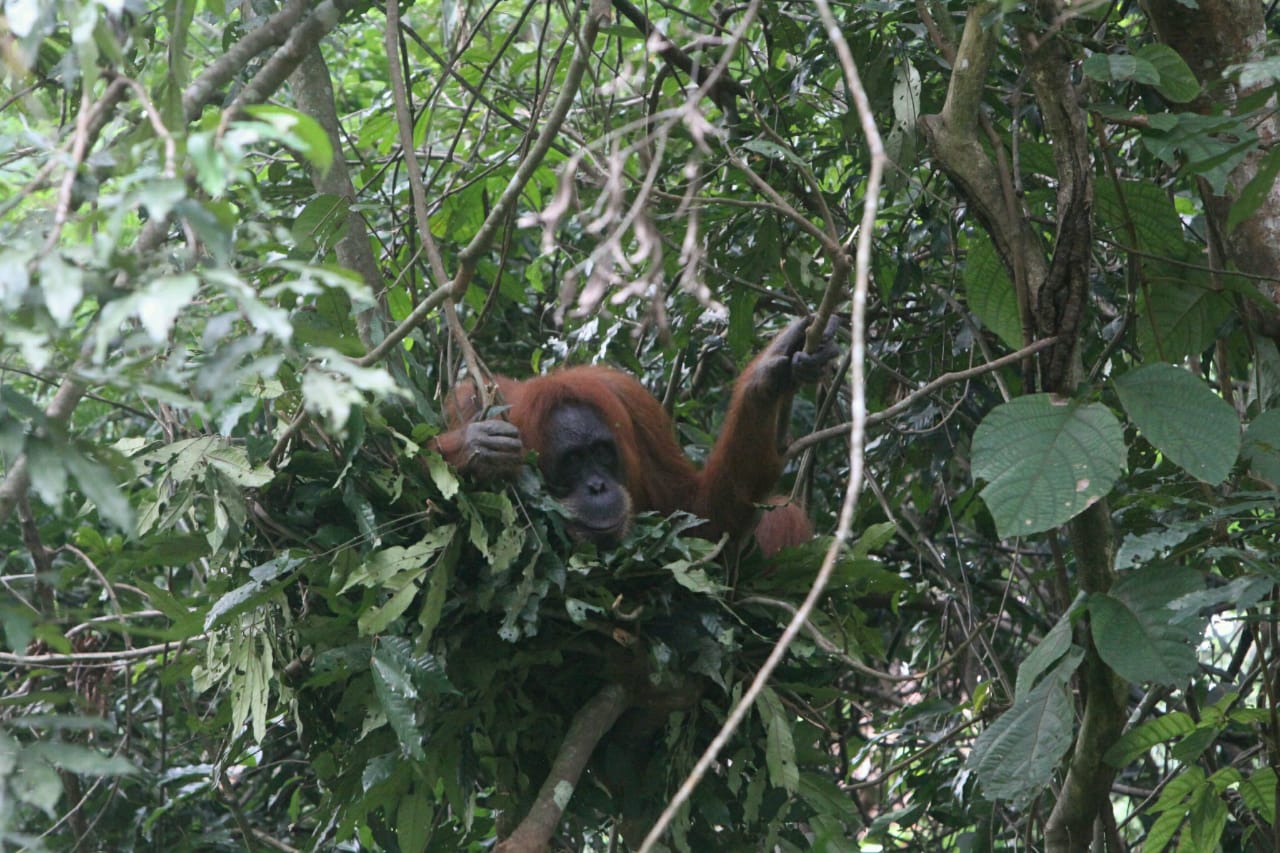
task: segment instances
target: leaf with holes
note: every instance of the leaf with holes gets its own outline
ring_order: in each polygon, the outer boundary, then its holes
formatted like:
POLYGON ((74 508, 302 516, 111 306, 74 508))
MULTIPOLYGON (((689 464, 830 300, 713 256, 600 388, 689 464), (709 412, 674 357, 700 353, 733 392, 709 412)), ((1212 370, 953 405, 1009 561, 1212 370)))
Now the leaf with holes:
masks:
POLYGON ((1047 530, 1066 522, 1109 492, 1123 471, 1125 452, 1121 425, 1106 406, 1063 400, 1044 393, 1018 398, 991 411, 975 431, 972 449, 974 478, 988 481, 981 493, 1001 536, 1026 535, 1047 530))

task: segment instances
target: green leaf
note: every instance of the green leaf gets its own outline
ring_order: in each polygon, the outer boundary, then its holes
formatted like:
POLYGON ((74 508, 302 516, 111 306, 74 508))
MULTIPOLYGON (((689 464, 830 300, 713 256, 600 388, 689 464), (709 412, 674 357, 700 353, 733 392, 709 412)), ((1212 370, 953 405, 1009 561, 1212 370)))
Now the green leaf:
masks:
POLYGON ((404 754, 417 760, 425 758, 422 741, 422 733, 417 724, 416 711, 418 692, 409 673, 411 658, 407 641, 400 637, 388 637, 379 641, 373 655, 371 666, 375 691, 382 709, 398 739, 404 754))
POLYGON ((1184 369, 1167 364, 1153 364, 1120 376, 1115 383, 1122 406, 1149 442, 1190 474, 1215 486, 1227 478, 1239 454, 1241 440, 1239 422, 1233 408, 1202 381, 1184 369))
POLYGON ((427 453, 423 457, 426 461, 428 471, 433 483, 440 492, 442 497, 447 500, 451 500, 458 492, 460 483, 453 470, 438 453, 427 453))
POLYGON ((1198 851, 1216 851, 1223 833, 1228 815, 1227 806, 1220 793, 1212 784, 1199 788, 1191 803, 1186 827, 1184 831, 1188 849, 1198 851))
POLYGON ((758 301, 758 294, 748 288, 735 288, 730 295, 728 302, 729 318, 727 340, 731 351, 735 358, 744 359, 751 353, 757 336, 755 320, 755 307, 758 301))
POLYGON ((1250 217, 1268 197, 1275 186, 1277 176, 1280 172, 1280 147, 1272 147, 1264 156, 1258 166, 1258 170, 1239 194, 1230 211, 1227 227, 1229 231, 1250 217))
POLYGON ((1219 325, 1231 315, 1231 308, 1222 293, 1212 290, 1201 281, 1187 275, 1167 276, 1158 273, 1151 277, 1151 286, 1140 295, 1137 328, 1138 345, 1146 361, 1175 361, 1200 354, 1217 338, 1219 325))
POLYGON ((62 325, 68 322, 83 297, 83 271, 78 267, 65 263, 58 253, 48 253, 39 262, 39 281, 47 310, 57 324, 62 325))
POLYGON ((1274 826, 1276 818, 1277 775, 1273 767, 1265 767, 1256 771, 1240 784, 1238 791, 1244 803, 1250 810, 1261 814, 1267 823, 1274 826))
POLYGON ((1052 668, 1061 659, 1070 652, 1079 650, 1072 643, 1071 619, 1069 614, 1059 619, 1052 629, 1018 667, 1014 700, 1015 703, 1026 698, 1041 676, 1052 668))
POLYGON ((667 563, 664 567, 682 587, 699 594, 719 594, 727 588, 711 578, 701 560, 691 560, 681 559, 667 563))
POLYGON ((225 623, 230 617, 256 607, 276 594, 283 585, 284 581, 303 560, 286 554, 281 555, 250 570, 250 581, 239 586, 222 596, 209 608, 204 620, 204 631, 225 623))
POLYGON ((117 485, 115 477, 107 467, 77 452, 74 448, 68 447, 62 461, 68 472, 72 474, 86 497, 96 506, 103 520, 123 531, 132 531, 134 526, 133 509, 124 494, 117 485))
POLYGON ((246 113, 265 123, 275 131, 271 136, 297 150, 322 173, 327 172, 332 164, 334 154, 329 136, 321 125, 312 117, 295 109, 273 105, 257 104, 245 107, 246 113))
POLYGON ((1191 732, 1171 748, 1169 756, 1184 764, 1194 763, 1215 741, 1220 733, 1219 727, 1215 725, 1202 725, 1191 732))
POLYGON ((898 525, 892 521, 869 524, 862 529, 858 537, 851 546, 849 550, 850 556, 860 559, 866 558, 886 545, 897 535, 898 525))
POLYGON ((1280 410, 1274 409, 1262 413, 1249 425, 1242 447, 1242 455, 1249 465, 1250 474, 1270 484, 1273 488, 1280 487, 1280 410))
POLYGON ((1159 818, 1153 823, 1146 837, 1143 849, 1152 853, 1159 853, 1165 849, 1186 819, 1186 804, 1199 790, 1212 789, 1205 779, 1203 771, 1198 767, 1193 766, 1185 768, 1167 783, 1152 811, 1159 814, 1159 818))
POLYGON ((788 162, 799 167, 808 169, 810 165, 791 148, 763 138, 754 138, 743 143, 742 148, 757 153, 768 158, 788 162))
POLYGON ((461 546, 461 537, 454 537, 451 542, 449 549, 442 554, 433 567, 428 579, 425 600, 417 618, 422 630, 420 641, 422 647, 427 647, 434 632, 440 621, 455 563, 461 546))
POLYGON ((64 465, 65 446, 62 442, 36 435, 28 438, 24 448, 28 458, 28 468, 31 487, 45 504, 52 507, 57 506, 66 491, 67 483, 67 469, 64 465))
POLYGON ((1071 744, 1075 709, 1066 685, 1083 656, 1083 651, 1075 650, 1064 657, 1045 678, 1022 699, 1006 711, 978 736, 966 765, 977 777, 985 797, 990 800, 1003 799, 1022 802, 1030 800, 1049 782, 1056 767, 1071 744))
POLYGON ((382 605, 368 609, 361 613, 357 621, 359 631, 362 636, 372 636, 382 633, 393 622, 403 614, 414 601, 419 590, 419 581, 427 573, 424 567, 412 576, 401 576, 402 586, 382 605))
POLYGON ((857 806, 847 792, 840 788, 833 779, 813 773, 803 773, 799 780, 799 796, 818 813, 832 816, 842 821, 850 827, 856 827, 862 824, 862 818, 857 806))
POLYGON ((988 481, 981 493, 1001 536, 1029 535, 1063 524, 1109 492, 1122 472, 1126 454, 1120 424, 1106 406, 1062 400, 1043 393, 1015 399, 992 410, 974 432, 972 449, 974 478, 988 481))
POLYGON ((274 479, 275 473, 266 464, 255 466, 250 463, 245 449, 241 446, 222 444, 218 446, 210 447, 204 460, 208 467, 220 473, 237 486, 244 488, 262 488, 274 479))
POLYGON ((1128 731, 1116 742, 1109 747, 1104 757, 1105 762, 1118 769, 1124 767, 1156 745, 1184 737, 1195 729, 1196 723, 1187 713, 1178 711, 1169 713, 1143 723, 1128 731))
POLYGON ((1115 558, 1115 568, 1119 570, 1136 567, 1170 551, 1189 537, 1204 528, 1205 521, 1198 519, 1173 523, 1142 534, 1126 533, 1115 558))
POLYGON ((964 268, 964 280, 967 302, 974 315, 1013 350, 1022 347, 1022 326, 1013 285, 989 238, 984 235, 974 235, 969 242, 969 249, 964 268))
POLYGON ((1184 230, 1173 202, 1163 188, 1154 183, 1135 181, 1102 181, 1096 185, 1095 204, 1101 222, 1107 225, 1116 241, 1126 247, 1157 255, 1183 258, 1191 251, 1184 236, 1184 230), (1136 237, 1137 245, 1131 245, 1136 237))
POLYGON ((1175 103, 1188 103, 1200 94, 1201 87, 1193 72, 1179 54, 1166 44, 1152 43, 1141 47, 1134 53, 1137 57, 1149 63, 1157 71, 1158 81, 1154 83, 1155 88, 1167 99, 1175 103))
POLYGON ((450 544, 456 531, 456 525, 449 524, 434 528, 419 541, 409 546, 394 546, 374 552, 347 578, 340 592, 344 592, 356 585, 375 588, 393 583, 393 589, 400 589, 404 572, 415 577, 432 558, 450 544))
POLYGON ((1185 567, 1151 566, 1123 574, 1109 593, 1091 595, 1088 603, 1092 636, 1101 658, 1125 680, 1136 683, 1181 684, 1198 670, 1195 647, 1203 635, 1204 619, 1195 612, 1177 612, 1169 606, 1178 598, 1199 591, 1204 584, 1198 573, 1185 567))
POLYGON ((1148 61, 1132 54, 1105 54, 1095 53, 1086 59, 1082 67, 1083 72, 1092 79, 1104 82, 1111 81, 1123 82, 1132 80, 1136 82, 1152 85, 1158 84, 1160 79, 1157 69, 1148 61))
POLYGON ((92 748, 58 741, 43 741, 28 746, 25 751, 27 756, 45 761, 59 769, 80 775, 93 776, 117 776, 137 774, 137 768, 121 755, 106 755, 92 748))
POLYGON ((292 224, 291 233, 301 249, 313 250, 316 246, 327 246, 339 237, 347 223, 348 202, 340 196, 331 194, 321 194, 312 199, 302 210, 292 224))
POLYGON ((165 344, 178 313, 188 305, 198 290, 198 279, 192 274, 187 273, 156 278, 136 298, 137 315, 144 329, 155 344, 165 344))
POLYGON ((756 705, 766 729, 766 761, 771 782, 774 786, 794 794, 799 784, 799 773, 796 763, 795 746, 792 735, 792 719, 773 690, 766 686, 757 699, 756 705))
POLYGON ((1172 166, 1184 165, 1192 173, 1203 176, 1217 194, 1224 193, 1227 176, 1252 151, 1256 150, 1259 141, 1256 130, 1245 120, 1231 115, 1202 115, 1195 113, 1179 113, 1175 127, 1167 132, 1151 130, 1142 132, 1141 141, 1153 154, 1172 166))
POLYGON ((435 814, 434 798, 427 796, 416 783, 413 792, 401 798, 397 812, 397 819, 395 824, 396 838, 402 853, 424 853, 432 834, 435 814))

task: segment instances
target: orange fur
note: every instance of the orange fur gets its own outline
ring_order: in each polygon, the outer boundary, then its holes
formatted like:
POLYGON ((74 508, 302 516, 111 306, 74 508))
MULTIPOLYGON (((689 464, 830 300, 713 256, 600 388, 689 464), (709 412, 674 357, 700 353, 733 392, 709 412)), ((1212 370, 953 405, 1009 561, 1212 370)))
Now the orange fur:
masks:
MULTIPOLYGON (((708 521, 697 533, 713 540, 726 533, 737 543, 753 532, 766 556, 811 537, 813 531, 802 508, 773 499, 776 508, 760 513, 782 473, 785 429, 790 414, 791 394, 772 393, 755 373, 761 354, 738 378, 722 430, 701 471, 694 468, 675 439, 674 423, 656 399, 632 376, 610 368, 597 366, 570 367, 522 382, 498 376, 497 386, 509 408, 505 416, 518 430, 525 447, 541 453, 545 448, 550 415, 561 404, 576 403, 594 407, 612 431, 621 458, 624 481, 636 512, 653 510, 665 514, 684 509, 708 521)), ((480 415, 474 385, 464 382, 454 391, 445 409, 452 430, 436 439, 436 449, 457 469, 467 463, 461 428, 480 415)))

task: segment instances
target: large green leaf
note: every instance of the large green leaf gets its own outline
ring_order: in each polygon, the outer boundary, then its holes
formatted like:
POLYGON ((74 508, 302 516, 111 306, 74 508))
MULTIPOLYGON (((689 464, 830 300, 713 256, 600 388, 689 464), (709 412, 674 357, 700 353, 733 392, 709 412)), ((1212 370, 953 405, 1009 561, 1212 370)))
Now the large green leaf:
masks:
POLYGON ((1262 413, 1250 423, 1243 443, 1242 454, 1248 463, 1250 474, 1275 486, 1280 486, 1280 410, 1273 409, 1262 413))
POLYGON ((1276 815, 1277 776, 1274 768, 1265 767, 1255 772, 1239 785, 1238 790, 1242 800, 1249 809, 1260 813, 1268 824, 1274 824, 1276 815))
POLYGON ((1097 183, 1095 205, 1101 223, 1105 224, 1123 246, 1156 255, 1180 258, 1189 253, 1182 225, 1173 203, 1166 192, 1154 183, 1138 181, 1123 181, 1116 183, 1107 181, 1097 183), (1136 238, 1137 245, 1131 245, 1136 238))
POLYGON ((1211 289, 1200 281, 1180 274, 1176 278, 1163 275, 1157 266, 1150 275, 1152 285, 1140 295, 1137 325, 1138 348, 1147 361, 1173 361, 1198 355, 1216 339, 1219 327, 1230 314, 1230 306, 1221 293, 1211 289))
POLYGON ((1094 80, 1125 82, 1130 80, 1149 85, 1158 85, 1160 78, 1158 71, 1150 62, 1130 54, 1105 54, 1095 53, 1087 58, 1082 67, 1085 74, 1094 80))
POLYGON ((1274 187, 1277 176, 1280 172, 1280 148, 1271 148, 1263 158, 1260 167, 1254 176, 1240 193, 1230 212, 1228 220, 1228 229, 1233 230, 1238 224, 1251 216, 1266 199, 1274 187))
POLYGON ((1176 611, 1169 606, 1175 599, 1199 590, 1203 584, 1199 574, 1184 567, 1152 566, 1124 574, 1108 593, 1091 595, 1089 602, 1093 640, 1102 659, 1122 677, 1131 682, 1176 685, 1182 683, 1196 671, 1198 665, 1195 648, 1203 633, 1204 621, 1195 611, 1176 611))
POLYGON ((1178 465, 1196 477, 1212 484, 1220 483, 1227 477, 1239 453, 1241 440, 1239 422, 1232 407, 1188 371, 1166 364, 1153 364, 1128 373, 1118 378, 1115 383, 1122 405, 1148 441, 1178 465))
POLYGON ((974 235, 969 242, 969 249, 964 269, 964 281, 967 300, 970 309, 984 325, 1000 337, 1005 344, 1015 349, 1022 347, 1022 329, 1014 287, 998 257, 990 240, 984 235, 974 235))
POLYGON ((1054 769, 1071 744, 1075 708, 1065 686, 1083 657, 1083 651, 1076 649, 1064 657, 1037 686, 1002 715, 977 738, 966 766, 977 775, 984 795, 989 799, 1003 799, 1025 802, 1037 794, 1050 780, 1054 769))
POLYGON ((1119 768, 1125 766, 1156 745, 1184 737, 1195 730, 1196 724, 1193 718, 1187 713, 1179 711, 1165 714, 1145 722, 1128 731, 1108 749, 1104 758, 1111 766, 1119 768))
POLYGON ((792 720, 775 692, 766 687, 760 694, 756 702, 756 707, 765 725, 766 731, 766 760, 770 779, 773 785, 793 793, 797 790, 799 781, 794 740, 792 736, 792 720))
POLYGON ((385 637, 380 639, 375 649, 371 663, 375 690, 380 706, 397 737, 404 754, 418 760, 424 759, 422 732, 417 723, 415 707, 420 697, 410 670, 413 665, 413 656, 408 644, 403 637, 385 637))
POLYGON ((1026 657, 1018 667, 1015 690, 1015 702, 1025 699, 1042 675, 1067 654, 1079 648, 1072 643, 1072 628, 1070 616, 1066 615, 1059 620, 1045 637, 1026 657))
POLYGON ((1125 451, 1120 424, 1106 406, 1068 401, 1043 394, 1018 398, 991 411, 975 431, 972 450, 974 478, 988 481, 981 493, 1001 536, 1026 535, 1046 530, 1066 522, 1110 491, 1124 468, 1125 451))
POLYGON ((1139 59, 1147 62, 1157 73, 1158 79, 1154 84, 1156 89, 1166 98, 1175 103, 1188 103, 1200 93, 1201 87, 1194 74, 1180 55, 1172 48, 1163 44, 1152 43, 1143 46, 1134 53, 1139 59))

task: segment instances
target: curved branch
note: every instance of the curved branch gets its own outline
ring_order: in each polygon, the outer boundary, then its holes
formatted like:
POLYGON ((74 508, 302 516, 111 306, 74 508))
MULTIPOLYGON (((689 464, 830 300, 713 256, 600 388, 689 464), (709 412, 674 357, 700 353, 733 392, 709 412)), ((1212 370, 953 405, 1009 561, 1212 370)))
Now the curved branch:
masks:
POLYGON ((855 104, 870 154, 870 162, 861 222, 857 236, 851 318, 851 438, 849 456, 850 473, 834 537, 809 592, 786 627, 768 657, 686 779, 644 839, 639 853, 652 850, 750 710, 818 603, 834 571, 838 555, 842 553, 851 536, 856 504, 863 482, 866 415, 865 385, 866 333, 866 301, 869 288, 871 244, 878 207, 880 187, 887 157, 852 55, 826 0, 817 0, 817 6, 828 38, 834 47, 844 73, 844 82, 855 104))
POLYGON ((630 704, 626 691, 619 684, 610 684, 598 692, 575 716, 555 758, 551 769, 526 817, 514 831, 494 848, 496 853, 539 853, 545 849, 596 746, 630 704))
POLYGON ((220 121, 218 133, 223 133, 229 124, 238 118, 247 106, 265 102, 279 89, 307 55, 317 48, 321 39, 336 27, 343 14, 357 6, 360 0, 323 0, 313 11, 294 26, 289 27, 287 38, 239 93, 233 102, 224 112, 220 121))
POLYGON ((207 67, 183 92, 182 101, 184 114, 189 122, 197 121, 203 109, 223 87, 243 71, 250 61, 267 49, 282 43, 288 38, 292 30, 308 9, 309 0, 291 0, 285 6, 271 16, 261 25, 250 30, 218 59, 207 67))
POLYGON ((147 658, 172 654, 183 646, 188 647, 192 644, 206 640, 208 635, 200 634, 186 639, 179 644, 172 641, 138 648, 100 652, 51 653, 34 655, 25 655, 9 653, 0 653, 0 663, 21 667, 36 667, 40 668, 66 666, 110 665, 147 658))
MULTIPOLYGON (((866 420, 867 426, 875 425, 897 416, 923 397, 927 396, 947 385, 966 380, 1018 363, 1029 356, 1054 345, 1059 338, 1053 337, 1037 341, 1028 346, 979 366, 943 374, 904 397, 892 406, 868 416, 866 420)), ((785 456, 790 457, 824 441, 847 434, 850 430, 850 424, 846 423, 825 429, 815 431, 793 442, 788 448, 785 456)))

